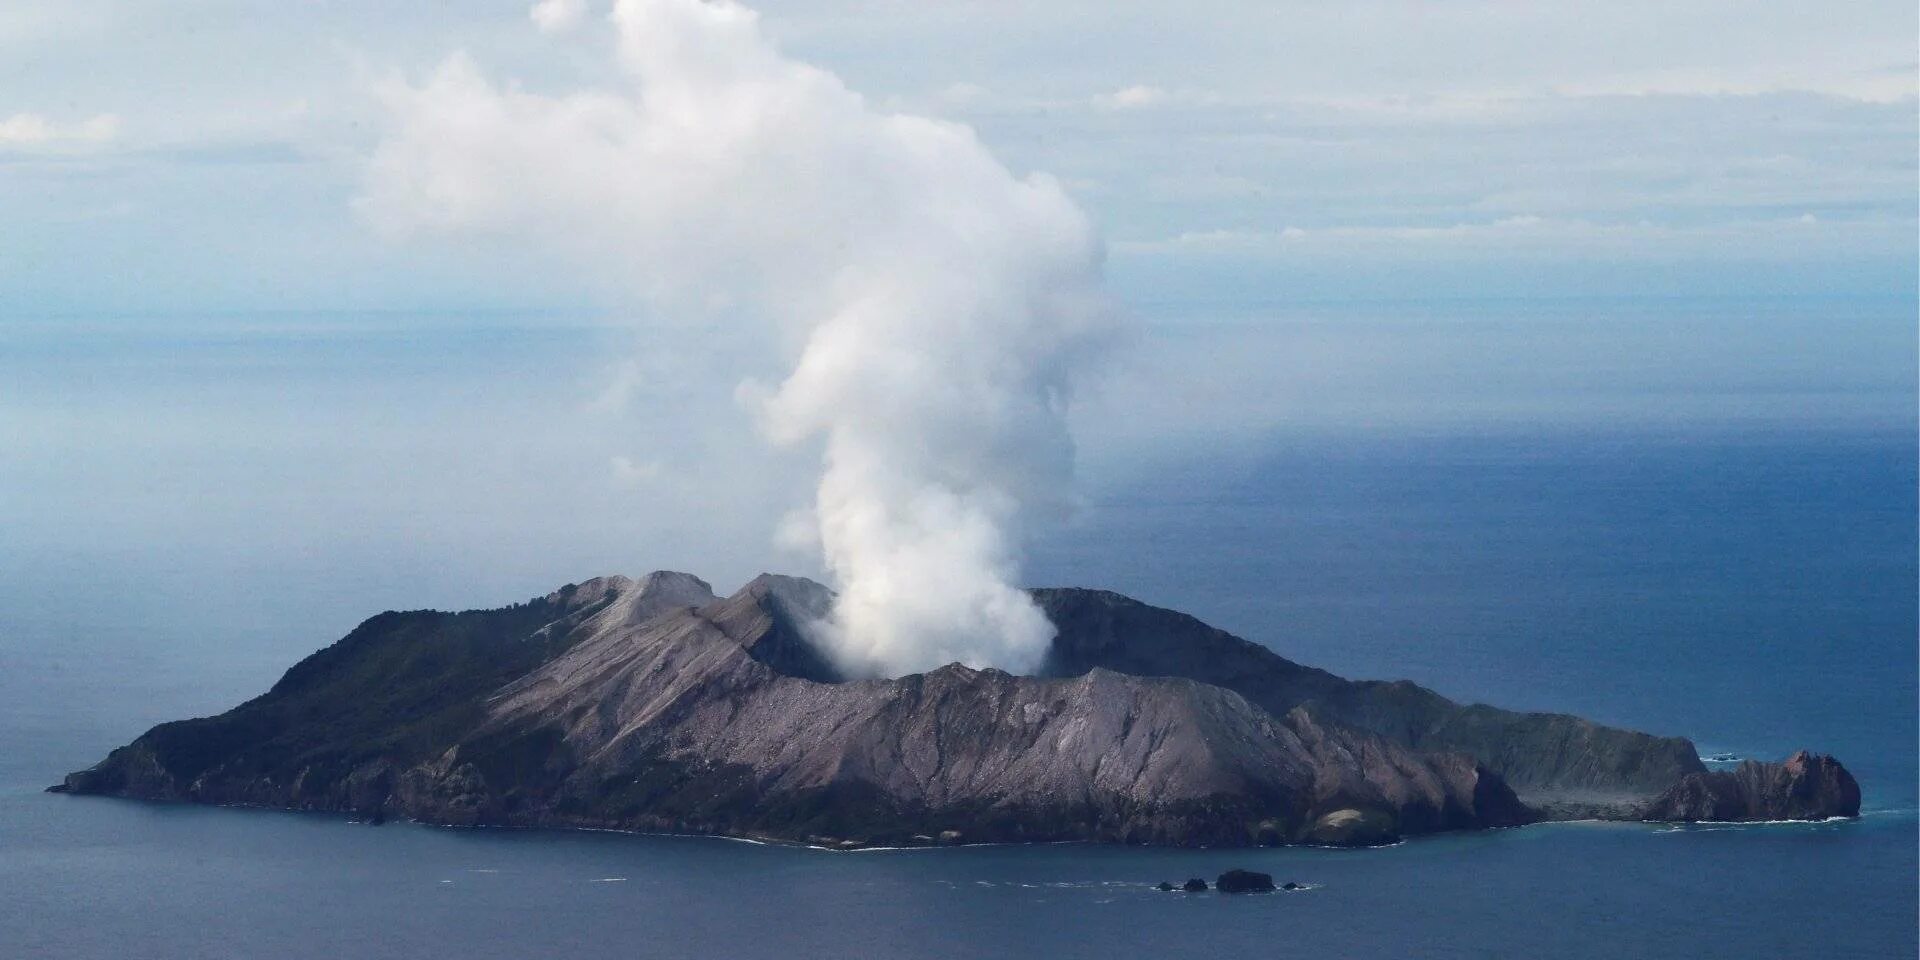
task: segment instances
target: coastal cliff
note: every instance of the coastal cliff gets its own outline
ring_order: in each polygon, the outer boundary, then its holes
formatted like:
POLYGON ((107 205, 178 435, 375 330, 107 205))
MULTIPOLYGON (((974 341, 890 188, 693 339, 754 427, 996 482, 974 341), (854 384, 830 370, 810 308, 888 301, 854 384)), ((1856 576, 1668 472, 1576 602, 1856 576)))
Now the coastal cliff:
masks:
POLYGON ((1692 774, 1678 782, 1640 810, 1642 819, 1685 822, 1708 821, 1806 820, 1858 815, 1861 791, 1851 774, 1833 757, 1799 751, 1780 764, 1746 761, 1733 769, 1692 774))
POLYGON ((1625 819, 1781 819, 1853 815, 1859 791, 1836 761, 1795 758, 1795 773, 1775 776, 1765 764, 1728 775, 1708 773, 1687 741, 1603 727, 1575 718, 1459 705, 1410 683, 1353 682, 1298 664, 1185 616, 1102 591, 1059 589, 1034 592, 1059 632, 1037 677, 951 666, 897 679, 844 679, 808 640, 805 626, 832 602, 825 587, 798 578, 762 576, 726 599, 689 574, 659 572, 643 578, 601 577, 504 610, 381 614, 291 669, 269 692, 219 716, 163 724, 54 788, 74 793, 399 815, 434 823, 563 826, 708 833, 851 847, 880 844, 1078 840, 1185 845, 1376 844, 1419 833, 1520 824, 1565 813, 1565 796, 1604 799, 1579 809, 1625 819))

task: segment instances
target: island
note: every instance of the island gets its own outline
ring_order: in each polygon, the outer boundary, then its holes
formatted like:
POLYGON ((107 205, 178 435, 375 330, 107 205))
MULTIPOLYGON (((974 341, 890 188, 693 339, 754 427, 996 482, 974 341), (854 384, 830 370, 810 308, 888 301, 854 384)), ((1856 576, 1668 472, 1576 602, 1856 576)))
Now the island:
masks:
POLYGON ((1378 845, 1421 834, 1582 818, 1667 821, 1820 819, 1858 816, 1860 789, 1834 758, 1802 752, 1783 761, 1709 770, 1690 741, 1599 725, 1570 715, 1517 712, 1453 701, 1411 682, 1354 681, 1303 665, 1184 614, 1097 589, 1036 589, 1031 594, 1058 630, 1043 666, 1030 677, 957 665, 894 679, 845 678, 808 638, 808 627, 831 608, 832 591, 807 579, 764 574, 725 598, 691 574, 662 571, 639 578, 603 576, 498 610, 384 612, 291 668, 268 692, 217 716, 161 724, 50 790, 153 800, 343 812, 372 821, 398 817, 439 825, 504 825, 708 834, 839 848, 968 843, 1082 841, 1193 846, 1378 845))

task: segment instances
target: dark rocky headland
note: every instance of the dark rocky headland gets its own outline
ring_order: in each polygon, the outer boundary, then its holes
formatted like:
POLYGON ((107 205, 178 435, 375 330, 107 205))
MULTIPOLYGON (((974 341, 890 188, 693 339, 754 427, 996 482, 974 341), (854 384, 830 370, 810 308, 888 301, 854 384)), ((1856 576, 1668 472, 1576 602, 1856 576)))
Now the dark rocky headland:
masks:
POLYGON ((1060 631, 1037 677, 954 666, 892 680, 843 680, 800 629, 831 602, 828 590, 807 580, 764 575, 726 599, 693 576, 662 571, 640 579, 600 577, 523 604, 490 611, 382 613, 289 670, 270 691, 219 716, 163 724, 52 789, 82 794, 404 816, 435 824, 585 827, 719 834, 836 846, 1081 840, 1185 845, 1382 844, 1409 835, 1580 817, 1663 821, 1815 819, 1858 815, 1859 787, 1837 760, 1811 755, 1710 773, 1689 741, 1600 726, 1575 717, 1458 704, 1410 682, 1351 681, 1294 662, 1187 616, 1098 590, 1042 589, 1033 595, 1060 631))

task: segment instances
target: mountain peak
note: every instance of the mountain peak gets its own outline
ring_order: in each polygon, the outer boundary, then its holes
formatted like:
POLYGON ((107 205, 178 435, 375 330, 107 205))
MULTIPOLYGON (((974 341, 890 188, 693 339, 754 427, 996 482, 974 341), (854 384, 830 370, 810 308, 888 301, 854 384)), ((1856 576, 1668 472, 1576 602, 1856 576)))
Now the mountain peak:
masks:
POLYGON ((718 599, 709 583, 695 575, 678 571, 658 570, 645 575, 637 582, 641 596, 665 605, 669 603, 676 606, 700 606, 718 599))
POLYGON ((607 596, 621 593, 631 588, 635 581, 630 577, 615 574, 595 577, 576 583, 568 583, 544 596, 546 602, 573 608, 587 606, 604 600, 607 596))
POLYGON ((828 587, 806 578, 762 573, 727 598, 709 603, 700 614, 745 649, 753 658, 783 674, 819 682, 833 683, 845 679, 811 638, 812 625, 829 614, 834 595, 828 587))
POLYGON ((759 598, 770 598, 780 605, 786 614, 800 620, 823 620, 830 612, 836 594, 825 585, 804 577, 762 572, 745 585, 735 595, 747 594, 759 598))

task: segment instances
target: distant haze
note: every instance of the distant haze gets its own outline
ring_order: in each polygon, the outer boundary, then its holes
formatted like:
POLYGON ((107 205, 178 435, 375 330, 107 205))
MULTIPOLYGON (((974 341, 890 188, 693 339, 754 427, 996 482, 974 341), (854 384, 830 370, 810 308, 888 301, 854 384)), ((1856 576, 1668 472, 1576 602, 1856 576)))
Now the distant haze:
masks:
MULTIPOLYGON (((1100 290, 1101 247, 1087 219, 1051 177, 1013 175, 961 124, 877 111, 830 73, 783 57, 761 36, 755 13, 729 2, 622 0, 611 14, 623 84, 545 97, 491 82, 468 57, 454 55, 421 86, 389 85, 392 129, 374 154, 361 210, 374 225, 399 235, 481 234, 561 252, 648 300, 655 310, 792 344, 790 367, 776 386, 747 379, 738 393, 775 444, 821 446, 815 503, 782 526, 788 540, 817 544, 841 594, 821 634, 850 672, 896 675, 954 662, 1024 671, 1038 665, 1053 629, 1017 584, 1023 527, 1037 514, 1061 515, 1068 502, 1074 452, 1065 419, 1077 367, 1114 334, 1113 311, 1100 290)), ((574 28, 572 6, 550 3, 535 8, 533 22, 553 32, 574 28)))

